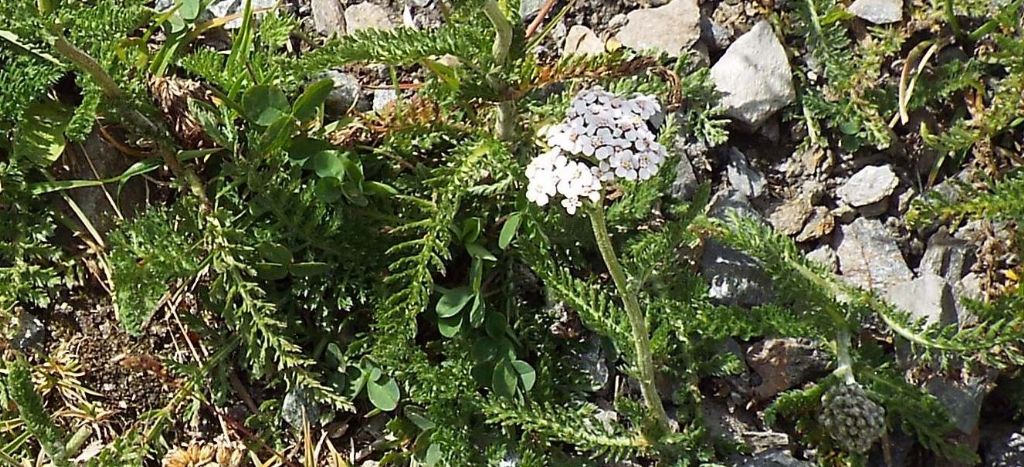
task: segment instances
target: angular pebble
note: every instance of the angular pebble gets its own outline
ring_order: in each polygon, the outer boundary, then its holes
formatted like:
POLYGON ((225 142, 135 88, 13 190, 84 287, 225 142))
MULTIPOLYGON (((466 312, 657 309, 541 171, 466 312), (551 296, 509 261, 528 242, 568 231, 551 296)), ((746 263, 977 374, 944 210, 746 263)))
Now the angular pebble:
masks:
POLYGON ((925 389, 937 398, 945 407, 953 423, 959 431, 968 435, 974 433, 977 428, 982 405, 986 396, 995 384, 988 377, 967 376, 965 381, 951 379, 941 376, 935 376, 925 383, 925 389))
POLYGON ((936 274, 944 277, 952 283, 957 282, 970 272, 970 268, 976 260, 976 252, 977 248, 966 241, 951 236, 946 228, 943 227, 929 238, 927 249, 920 263, 919 272, 936 274))
POLYGON ((710 240, 705 246, 701 262, 701 272, 710 287, 709 297, 717 303, 734 306, 749 307, 761 305, 769 301, 773 296, 771 280, 754 259, 744 253, 710 240))
POLYGON ((521 0, 520 3, 519 11, 521 19, 525 21, 533 19, 534 16, 537 15, 543 2, 542 0, 521 0))
POLYGON ((805 254, 806 258, 822 265, 830 272, 836 272, 838 269, 838 257, 835 251, 827 245, 823 245, 805 254))
POLYGON ((913 276, 896 243, 888 231, 878 219, 858 218, 851 223, 842 227, 835 238, 842 277, 852 283, 863 288, 883 291, 896 284, 911 280, 913 276))
POLYGON ((570 55, 574 54, 587 55, 595 55, 603 53, 605 49, 604 42, 591 30, 585 26, 579 25, 574 25, 568 31, 563 48, 563 55, 570 55))
POLYGON ((899 309, 908 313, 914 321, 923 320, 929 324, 951 325, 958 322, 956 303, 952 293, 952 289, 944 278, 935 274, 927 273, 918 278, 897 284, 889 288, 884 295, 888 302, 899 309))
POLYGON ((856 207, 867 206, 881 201, 891 195, 899 184, 899 179, 888 164, 883 166, 869 166, 865 167, 851 177, 844 185, 837 189, 836 194, 849 205, 856 207))
POLYGON ((748 364, 761 378, 761 385, 753 389, 756 400, 767 400, 784 391, 810 380, 826 371, 830 363, 830 357, 809 339, 782 338, 778 339, 767 339, 752 345, 747 352, 746 359, 748 364))
POLYGON ((700 12, 696 0, 672 0, 669 4, 655 8, 637 9, 627 14, 627 22, 615 37, 623 45, 635 50, 652 50, 665 53, 671 57, 677 57, 685 50, 692 46, 700 38, 700 12))
POLYGON ((736 148, 730 148, 729 153, 729 161, 727 167, 726 175, 730 185, 748 198, 756 198, 761 196, 764 192, 767 183, 763 175, 758 171, 750 166, 747 161, 746 156, 736 148))
POLYGON ((774 209, 768 217, 769 221, 775 229, 777 231, 788 236, 792 236, 801 232, 804 228, 805 222, 814 211, 809 202, 803 198, 796 198, 788 201, 774 209))
POLYGON ((394 27, 387 10, 383 7, 369 2, 362 3, 350 6, 345 10, 345 21, 347 32, 352 33, 365 29, 375 29, 388 30, 394 27))
POLYGON ((738 38, 711 69, 711 76, 718 90, 724 95, 720 102, 726 114, 752 127, 758 127, 773 114, 793 102, 796 96, 792 80, 792 73, 785 50, 768 21, 761 21, 745 34, 738 38))
POLYGON ((848 7, 848 11, 856 16, 875 24, 884 24, 902 21, 902 0, 856 0, 848 7))
POLYGON ((345 12, 340 0, 312 0, 311 7, 314 25, 317 32, 326 36, 337 36, 344 35, 346 30, 345 25, 345 12))
POLYGON ((835 227, 835 220, 828 208, 817 206, 814 210, 803 229, 794 239, 798 242, 805 242, 818 239, 827 235, 831 234, 835 227))

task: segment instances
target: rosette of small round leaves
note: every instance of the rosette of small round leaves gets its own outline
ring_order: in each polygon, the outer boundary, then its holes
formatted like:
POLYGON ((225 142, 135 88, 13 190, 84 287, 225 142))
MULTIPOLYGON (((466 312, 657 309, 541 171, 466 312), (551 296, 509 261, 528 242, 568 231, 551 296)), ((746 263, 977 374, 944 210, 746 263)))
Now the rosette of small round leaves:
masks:
POLYGON ((855 382, 853 383, 841 383, 829 388, 822 398, 822 410, 819 415, 819 421, 840 447, 851 453, 865 453, 885 433, 885 409, 870 399, 862 386, 855 382))

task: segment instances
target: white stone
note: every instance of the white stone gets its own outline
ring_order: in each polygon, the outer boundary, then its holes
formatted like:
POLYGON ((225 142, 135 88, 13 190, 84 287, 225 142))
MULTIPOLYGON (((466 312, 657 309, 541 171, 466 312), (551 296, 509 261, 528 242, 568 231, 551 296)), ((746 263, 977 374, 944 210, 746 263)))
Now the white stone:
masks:
POLYGON ((876 24, 884 24, 902 21, 902 0, 855 0, 848 8, 849 12, 863 19, 876 24))
POLYGON ((752 127, 758 127, 774 113, 793 102, 796 96, 792 81, 792 73, 785 50, 773 30, 771 24, 766 21, 761 21, 745 34, 738 38, 711 69, 711 76, 717 88, 724 95, 720 102, 726 114, 752 127))
POLYGON ((851 177, 844 185, 837 189, 836 193, 843 201, 852 206, 857 207, 867 206, 881 201, 891 195, 899 184, 899 179, 888 164, 883 166, 869 166, 865 167, 851 177))
POLYGON ((394 27, 387 10, 383 7, 369 2, 362 3, 350 6, 345 10, 345 22, 348 33, 353 33, 365 29, 375 29, 388 30, 394 27))
POLYGON ((616 39, 623 45, 635 50, 652 50, 665 53, 671 57, 676 57, 695 43, 700 38, 700 11, 696 0, 672 0, 669 4, 655 8, 638 9, 628 13, 626 25, 616 34, 616 39))
POLYGON ((563 49, 563 55, 579 54, 584 55, 597 55, 602 53, 605 49, 604 42, 591 30, 585 26, 579 25, 574 25, 568 30, 563 49))
POLYGON ((380 89, 374 91, 373 96, 372 109, 376 112, 381 112, 397 99, 397 92, 393 89, 380 89))

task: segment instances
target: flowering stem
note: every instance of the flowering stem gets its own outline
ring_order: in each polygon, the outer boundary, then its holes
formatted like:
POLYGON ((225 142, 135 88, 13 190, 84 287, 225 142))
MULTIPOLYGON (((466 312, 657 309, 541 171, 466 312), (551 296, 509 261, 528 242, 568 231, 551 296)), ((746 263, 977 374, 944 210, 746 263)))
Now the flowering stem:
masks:
POLYGON ((598 247, 624 305, 630 323, 635 351, 635 361, 638 371, 637 377, 640 383, 643 398, 654 419, 656 426, 655 434, 664 433, 668 429, 669 421, 655 384, 655 373, 648 332, 645 319, 636 295, 630 291, 624 271, 617 257, 607 230, 603 209, 599 204, 588 205, 589 216, 598 247))
MULTIPOLYGON (((492 54, 498 68, 506 66, 513 36, 512 25, 495 0, 485 0, 483 7, 484 12, 495 28, 495 41, 492 48, 492 54)), ((499 139, 507 142, 512 139, 514 127, 515 110, 514 103, 509 100, 503 100, 497 103, 496 133, 499 139)), ((487 76, 488 83, 498 94, 503 94, 507 89, 508 85, 493 72, 487 76)))
POLYGON ((838 366, 834 373, 843 379, 846 384, 853 384, 855 380, 852 369, 852 358, 850 352, 850 333, 844 328, 840 327, 836 338, 838 366))

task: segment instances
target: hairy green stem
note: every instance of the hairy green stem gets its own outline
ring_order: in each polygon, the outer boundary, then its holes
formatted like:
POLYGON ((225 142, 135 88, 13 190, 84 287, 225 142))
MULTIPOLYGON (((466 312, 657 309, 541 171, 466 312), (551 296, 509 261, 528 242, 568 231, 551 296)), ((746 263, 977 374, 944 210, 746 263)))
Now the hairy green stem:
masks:
POLYGON ((47 15, 53 12, 56 8, 57 0, 37 0, 37 6, 38 10, 41 15, 47 15))
POLYGON ((122 98, 123 93, 117 84, 96 60, 61 36, 58 36, 55 40, 53 45, 56 50, 81 69, 92 78, 108 98, 117 99, 122 98))
POLYGON ((967 39, 963 31, 955 14, 953 2, 952 0, 944 0, 944 7, 943 11, 946 20, 949 24, 954 34, 957 38, 962 40, 967 39))
POLYGON ((512 27, 511 23, 504 14, 495 0, 488 0, 484 2, 484 12, 493 25, 496 31, 496 35, 495 42, 492 48, 492 53, 497 65, 504 66, 507 60, 512 40, 512 27))
MULTIPOLYGON (((495 41, 491 51, 496 65, 499 70, 505 66, 508 60, 513 34, 512 24, 507 18, 495 0, 485 0, 483 11, 495 28, 495 41)), ((513 138, 515 117, 515 107, 513 102, 509 100, 503 100, 497 103, 497 115, 495 125, 495 130, 499 139, 503 141, 509 141, 513 138)), ((494 91, 503 95, 507 89, 507 83, 497 77, 493 72, 487 76, 488 83, 494 91)))
POLYGON ((638 372, 637 376, 640 383, 643 398, 657 425, 656 436, 668 431, 669 421, 655 384, 655 372, 648 331, 645 319, 636 295, 630 289, 623 269, 617 257, 608 232, 602 206, 597 204, 588 207, 589 216, 598 247, 624 305, 625 310, 630 323, 635 351, 635 362, 638 372))
POLYGON ((68 456, 74 456, 79 453, 87 440, 92 436, 93 432, 92 427, 86 425, 79 428, 67 443, 65 447, 65 451, 68 456))
POLYGON ((845 328, 841 328, 837 333, 836 343, 837 349, 838 366, 835 373, 842 378, 848 384, 853 384, 855 380, 852 369, 853 362, 850 352, 850 342, 851 336, 845 328))

